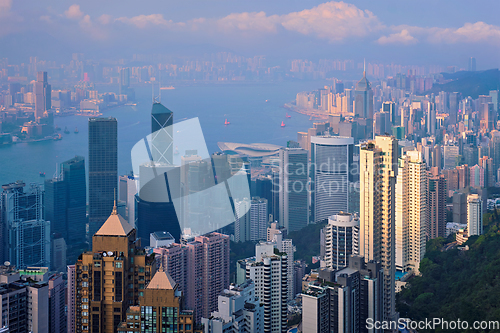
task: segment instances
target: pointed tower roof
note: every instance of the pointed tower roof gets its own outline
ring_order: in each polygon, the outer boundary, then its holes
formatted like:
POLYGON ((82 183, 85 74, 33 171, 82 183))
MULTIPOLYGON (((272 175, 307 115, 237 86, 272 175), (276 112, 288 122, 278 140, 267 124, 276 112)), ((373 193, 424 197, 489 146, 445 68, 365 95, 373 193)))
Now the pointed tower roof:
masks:
POLYGON ((169 274, 164 271, 162 267, 160 267, 158 271, 155 274, 148 285, 147 285, 146 289, 166 289, 175 290, 177 285, 176 283, 169 274))
POLYGON ((172 111, 167 108, 162 104, 160 103, 153 103, 152 109, 151 112, 153 114, 159 114, 168 113, 172 113, 172 111))
POLYGON ((110 216, 102 226, 95 234, 99 236, 127 236, 134 228, 121 216, 117 213, 116 200, 115 201, 113 210, 110 216))
POLYGON ((364 67, 363 76, 361 80, 357 82, 355 90, 360 91, 366 91, 371 89, 371 85, 369 81, 367 80, 366 75, 366 69, 364 64, 364 67))

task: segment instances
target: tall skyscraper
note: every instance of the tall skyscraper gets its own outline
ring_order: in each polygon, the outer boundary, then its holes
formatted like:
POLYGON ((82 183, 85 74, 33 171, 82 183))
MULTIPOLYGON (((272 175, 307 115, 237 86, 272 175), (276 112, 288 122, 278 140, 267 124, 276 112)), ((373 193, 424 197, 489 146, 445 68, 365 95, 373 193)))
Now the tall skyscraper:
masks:
POLYGON ((472 57, 469 58, 468 67, 468 71, 476 71, 476 58, 472 57))
POLYGON ((250 214, 251 201, 247 198, 242 199, 244 200, 234 201, 235 213, 235 219, 236 217, 234 228, 235 228, 234 233, 234 242, 244 242, 250 240, 250 214))
POLYGON ((460 93, 456 92, 453 92, 449 94, 449 123, 453 125, 457 123, 458 112, 459 108, 460 97, 460 93))
POLYGON ((76 331, 75 313, 76 309, 76 269, 76 265, 67 265, 67 287, 66 298, 67 312, 66 316, 67 322, 67 333, 75 333, 76 331))
POLYGON ((274 252, 274 244, 256 244, 256 257, 246 262, 246 280, 251 279, 255 284, 255 294, 264 306, 264 333, 285 333, 287 330, 287 304, 288 282, 287 276, 288 270, 288 259, 285 253, 278 251, 274 252))
POLYGON ((479 235, 483 234, 483 211, 482 206, 483 204, 480 196, 476 194, 472 194, 467 197, 467 226, 468 236, 479 235))
POLYGON ((395 311, 395 187, 397 174, 398 142, 393 136, 377 136, 374 141, 370 141, 362 145, 360 151, 360 228, 359 255, 364 257, 367 261, 373 260, 381 263, 384 273, 384 320, 389 320, 394 317, 395 311))
POLYGON ((392 128, 390 120, 390 114, 386 112, 378 112, 374 114, 373 133, 375 136, 378 135, 383 135, 387 134, 392 133, 392 128))
POLYGON ((48 281, 49 303, 49 333, 58 333, 67 332, 67 322, 66 313, 65 294, 66 290, 65 285, 62 274, 54 274, 50 276, 48 281))
POLYGON ((8 184, 2 186, 3 192, 1 193, 0 226, 2 232, 0 245, 2 248, 2 261, 8 261, 19 269, 25 268, 29 266, 41 266, 50 267, 50 222, 44 219, 43 204, 44 192, 41 185, 33 184, 25 191, 25 183, 20 180, 14 183, 8 184))
POLYGON ((74 319, 76 332, 116 332, 119 324, 126 319, 126 310, 128 306, 139 303, 139 296, 143 293, 155 270, 155 259, 146 254, 144 250, 138 247, 136 231, 124 218, 117 214, 115 205, 109 217, 97 232, 93 235, 92 250, 81 254, 76 263, 74 278, 75 298, 74 319))
POLYGON ((118 182, 117 159, 117 122, 115 118, 110 117, 108 118, 89 118, 89 185, 89 237, 96 233, 109 216, 113 208, 113 204, 118 182))
POLYGON ((268 201, 265 199, 257 197, 253 197, 251 203, 249 212, 250 214, 250 240, 252 241, 265 240, 267 237, 267 230, 268 216, 267 211, 268 201))
POLYGON ((439 237, 445 237, 446 229, 446 199, 447 197, 446 180, 443 175, 429 177, 428 192, 428 216, 429 220, 427 224, 428 231, 427 232, 427 239, 431 239, 439 237))
POLYGON ((84 158, 80 156, 75 157, 62 163, 56 177, 45 181, 45 219, 51 223, 51 232, 61 234, 69 248, 70 256, 70 260, 76 260, 76 257, 72 258, 75 254, 72 249, 86 240, 81 238, 85 233, 87 220, 86 213, 86 186, 85 163, 84 158))
POLYGON ((428 102, 427 105, 427 120, 426 118, 427 133, 432 136, 436 134, 436 106, 434 102, 428 102))
POLYGON ((382 104, 382 111, 388 113, 389 115, 390 122, 391 126, 396 126, 398 123, 398 115, 396 105, 394 102, 387 101, 382 104))
POLYGON ((360 118, 369 119, 373 119, 373 93, 370 82, 366 79, 366 72, 364 69, 362 79, 356 83, 356 86, 354 94, 355 111, 355 115, 360 118))
POLYGON ((51 85, 48 84, 47 77, 47 72, 41 72, 41 71, 37 73, 37 80, 35 83, 35 121, 44 116, 44 112, 51 109, 51 85))
POLYGON ((130 86, 130 68, 126 68, 122 68, 120 69, 119 84, 119 94, 127 94, 129 86, 130 86))
POLYGON ((428 185, 426 165, 422 157, 421 153, 415 150, 406 152, 406 155, 399 159, 399 166, 396 189, 396 269, 406 272, 411 270, 418 274, 419 270, 419 265, 425 254, 426 236, 427 231, 428 213, 427 185, 428 185))
POLYGON ((285 227, 288 232, 297 231, 308 225, 309 220, 308 205, 308 154, 307 150, 296 148, 282 148, 279 153, 279 190, 279 219, 280 225, 285 227))
POLYGON ((173 154, 174 150, 173 143, 173 112, 171 111, 160 103, 153 103, 151 114, 151 130, 152 138, 151 147, 152 161, 159 163, 164 163, 168 165, 173 165, 173 154))
POLYGON ((325 221, 329 216, 337 214, 341 211, 347 212, 351 209, 349 201, 349 194, 353 180, 352 174, 355 167, 353 161, 354 139, 350 137, 320 136, 313 136, 311 139, 311 177, 313 181, 311 187, 313 220, 315 223, 325 221))
POLYGON ((454 169, 457 165, 457 158, 459 155, 459 148, 458 146, 450 145, 446 145, 442 148, 444 148, 444 162, 443 169, 454 169))
POLYGON ((327 268, 338 270, 348 266, 348 260, 350 255, 359 253, 359 216, 348 213, 340 212, 336 215, 330 216, 328 219, 328 223, 323 230, 325 237, 325 256, 323 259, 327 268))

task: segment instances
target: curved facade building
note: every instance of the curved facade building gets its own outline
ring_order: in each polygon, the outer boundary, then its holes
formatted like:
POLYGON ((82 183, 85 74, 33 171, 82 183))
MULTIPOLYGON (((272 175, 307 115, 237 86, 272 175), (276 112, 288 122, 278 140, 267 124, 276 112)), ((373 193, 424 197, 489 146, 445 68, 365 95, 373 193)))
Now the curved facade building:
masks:
POLYGON ((348 266, 348 259, 351 254, 358 254, 359 248, 359 230, 360 222, 358 216, 349 213, 339 212, 339 214, 328 217, 328 223, 324 230, 325 236, 325 255, 324 260, 327 268, 340 269, 348 266))
POLYGON ((354 139, 351 137, 327 136, 313 136, 311 139, 311 186, 312 194, 311 198, 313 219, 314 223, 326 220, 329 216, 337 214, 341 211, 347 212, 351 211, 349 200, 349 193, 352 180, 352 172, 354 169, 353 159, 354 139))

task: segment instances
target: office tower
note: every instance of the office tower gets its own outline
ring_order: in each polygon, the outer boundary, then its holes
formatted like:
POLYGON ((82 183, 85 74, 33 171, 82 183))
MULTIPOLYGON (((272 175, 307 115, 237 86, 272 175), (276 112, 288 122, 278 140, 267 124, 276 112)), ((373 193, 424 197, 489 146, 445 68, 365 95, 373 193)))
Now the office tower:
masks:
POLYGON ((471 187, 476 188, 484 188, 485 186, 485 172, 484 168, 478 165, 477 165, 470 167, 470 181, 469 183, 471 187))
POLYGON ((49 333, 58 333, 67 332, 67 321, 65 309, 66 306, 65 301, 65 294, 66 290, 65 285, 62 274, 55 274, 50 277, 48 281, 49 305, 49 333))
POLYGON ((58 233, 53 233, 51 236, 51 271, 62 272, 66 271, 67 257, 67 246, 65 240, 58 233))
MULTIPOLYGON (((296 249, 293 243, 292 239, 285 239, 282 234, 276 234, 271 242, 266 243, 271 244, 276 250, 282 253, 285 253, 287 257, 287 267, 288 271, 287 276, 287 294, 288 300, 293 300, 295 295, 294 292, 294 275, 293 277, 294 269, 294 253, 296 249)), ((261 244, 265 244, 263 241, 261 244)))
POLYGON ((472 57, 469 58, 468 67, 468 71, 476 71, 476 58, 472 57))
POLYGON ((359 216, 348 213, 340 212, 336 215, 330 216, 328 219, 328 223, 323 230, 325 241, 324 260, 326 268, 331 268, 337 270, 348 266, 348 259, 350 255, 359 253, 359 216))
POLYGON ((499 99, 499 90, 491 90, 489 93, 489 97, 490 95, 492 100, 494 111, 494 113, 498 115, 498 109, 500 100, 499 99))
POLYGON ((457 123, 458 112, 459 110, 460 94, 457 92, 453 92, 449 94, 449 123, 453 125, 457 123))
POLYGON ((218 310, 213 312, 209 318, 202 318, 202 324, 204 327, 204 333, 264 333, 264 308, 260 301, 255 295, 255 287, 252 281, 247 281, 240 285, 231 285, 229 289, 224 290, 223 294, 219 295, 218 300, 218 310))
POLYGON ((453 169, 456 167, 457 163, 457 158, 459 155, 459 147, 457 146, 450 145, 446 145, 442 148, 444 148, 444 162, 443 169, 453 169))
POLYGON ((355 167, 353 161, 354 139, 345 137, 321 136, 313 136, 311 139, 311 176, 312 180, 311 189, 311 199, 313 218, 314 223, 325 221, 330 216, 338 213, 341 211, 350 211, 349 198, 350 185, 353 180, 352 173, 355 167))
POLYGON ((495 185, 495 180, 494 171, 493 160, 492 158, 488 158, 488 156, 483 156, 483 157, 479 159, 479 165, 484 171, 484 182, 483 187, 494 187, 495 185))
POLYGON ((251 202, 249 213, 250 217, 250 240, 253 241, 263 240, 267 238, 267 229, 268 217, 267 210, 268 203, 267 199, 260 198, 258 197, 254 197, 251 202))
POLYGON ((467 195, 464 193, 459 192, 455 192, 453 195, 453 222, 459 224, 467 224, 467 195))
POLYGON ((426 165, 420 152, 416 151, 409 151, 399 159, 399 167, 396 188, 396 269, 405 272, 412 271, 418 274, 419 270, 419 265, 425 254, 426 238, 428 215, 427 217, 428 210, 427 187, 428 183, 426 165))
POLYGON ((446 115, 449 111, 449 93, 444 91, 440 91, 438 97, 437 107, 438 113, 446 113, 446 115))
POLYGON ((108 118, 89 118, 89 159, 88 163, 89 167, 88 173, 89 183, 89 238, 97 232, 109 216, 113 208, 113 203, 117 189, 118 174, 117 171, 117 122, 115 118, 110 117, 108 118))
POLYGON ((478 147, 472 144, 468 144, 463 146, 463 154, 464 164, 468 165, 469 166, 477 164, 478 160, 478 147))
POLYGON ((2 261, 8 261, 19 269, 25 268, 29 266, 42 266, 50 267, 50 222, 44 219, 43 204, 44 192, 41 185, 33 184, 25 191, 25 183, 20 180, 14 183, 2 185, 0 217, 2 236, 0 244, 3 256, 2 261))
POLYGON ((120 69, 119 78, 119 94, 126 94, 128 93, 128 89, 130 85, 130 68, 122 68, 120 69))
POLYGON ((479 235, 483 234, 483 207, 482 209, 483 204, 480 196, 476 194, 470 194, 467 198, 467 226, 468 236, 479 235))
POLYGON ((398 116, 396 106, 394 102, 387 101, 382 104, 382 111, 389 114, 389 119, 391 126, 394 126, 398 124, 398 116))
POLYGON ((288 281, 287 277, 288 269, 287 265, 288 261, 286 254, 278 251, 275 252, 273 244, 256 244, 256 257, 246 262, 246 280, 251 279, 255 284, 255 295, 264 306, 264 333, 285 333, 287 330, 287 299, 288 281))
POLYGON ((366 71, 363 71, 363 76, 361 80, 356 83, 356 87, 354 93, 355 111, 355 115, 360 118, 369 119, 373 119, 373 93, 370 82, 366 79, 366 71))
POLYGON ((349 261, 349 267, 338 271, 330 269, 320 269, 318 279, 309 283, 302 293, 302 331, 314 333, 347 332, 382 332, 381 329, 368 330, 367 323, 368 318, 376 322, 382 322, 384 278, 383 270, 380 264, 372 261, 365 264, 363 257, 352 256, 349 261))
MULTIPOLYGON (((492 130, 490 134, 491 134, 491 138, 488 144, 488 156, 493 159, 493 170, 495 170, 495 173, 500 167, 500 132, 496 130, 492 130)), ((478 158, 482 157, 478 153, 478 158)), ((500 179, 497 178, 497 181, 500 181, 500 179)), ((470 164, 473 165, 475 164, 470 164)))
POLYGON ((432 136, 436 134, 436 106, 434 102, 428 102, 427 105, 427 117, 426 121, 427 129, 427 133, 432 136))
POLYGON ((157 163, 164 163, 168 165, 173 165, 173 154, 174 150, 173 143, 173 112, 161 104, 159 103, 153 103, 151 114, 151 133, 152 137, 151 144, 151 148, 152 160, 157 163))
POLYGON ((75 319, 76 301, 76 265, 67 265, 67 286, 66 299, 67 311, 66 315, 67 325, 67 333, 75 333, 76 331, 75 319))
POLYGON ((235 242, 244 242, 250 240, 250 235, 251 221, 250 223, 251 215, 250 209, 251 207, 251 202, 247 197, 242 200, 236 201, 234 203, 235 210, 234 239, 235 242))
POLYGON ((427 232, 427 239, 433 239, 439 237, 445 237, 446 227, 446 201, 447 197, 446 180, 443 175, 429 177, 428 192, 428 213, 429 221, 427 224, 428 231, 427 232))
POLYGON ((480 105, 480 116, 481 118, 480 123, 480 127, 481 131, 487 132, 495 129, 495 127, 496 121, 498 117, 494 110, 494 106, 492 102, 486 102, 481 104, 480 105))
POLYGON ((390 120, 390 114, 386 112, 378 112, 374 114, 373 134, 376 136, 377 135, 383 135, 387 134, 392 133, 392 128, 390 120))
MULTIPOLYGON (((87 221, 86 212, 86 186, 85 163, 84 158, 80 156, 75 157, 60 164, 60 169, 56 171, 56 176, 45 181, 45 194, 44 198, 45 212, 45 220, 50 221, 52 233, 56 233, 60 234, 69 250, 68 254, 71 261, 76 260, 76 256, 80 253, 75 252, 86 239, 81 236, 85 234, 87 221)), ((63 263, 65 268, 66 262, 63 263)))
POLYGON ((279 195, 279 218, 280 226, 284 226, 288 232, 297 231, 308 225, 308 176, 307 172, 308 168, 308 154, 307 150, 294 148, 284 148, 279 150, 279 187, 278 191, 279 195))
POLYGON ((294 296, 296 296, 302 292, 302 282, 305 275, 306 269, 306 262, 303 260, 298 260, 294 261, 294 270, 293 274, 294 280, 294 289, 293 287, 294 292, 294 296))
POLYGON ((37 80, 34 85, 35 91, 35 120, 38 121, 38 119, 44 116, 44 112, 51 109, 51 85, 48 84, 47 77, 47 72, 37 72, 37 80))
POLYGON ((267 228, 267 241, 269 242, 273 240, 275 235, 278 234, 282 234, 284 240, 285 239, 287 238, 287 232, 285 228, 281 226, 279 226, 276 222, 272 222, 270 227, 267 228))
POLYGON ((183 291, 185 304, 187 309, 194 310, 196 322, 198 322, 202 316, 208 318, 211 312, 217 310, 217 298, 229 284, 229 236, 214 232, 203 236, 196 236, 193 241, 183 244, 174 243, 166 247, 155 248, 154 251, 165 269, 179 285, 179 290, 183 291))
POLYGON ((164 269, 160 267, 139 297, 139 302, 135 305, 129 306, 123 319, 117 329, 117 333, 142 332, 156 332, 201 333, 195 325, 193 312, 183 308, 182 301, 182 292, 178 290, 177 284, 164 269))
POLYGON ((395 311, 395 186, 397 174, 398 142, 393 136, 377 136, 374 140, 362 145, 360 151, 360 224, 359 255, 369 261, 374 260, 381 263, 384 270, 384 321, 393 318, 395 311))
POLYGON ((73 321, 75 322, 75 332, 116 332, 118 326, 126 317, 125 311, 128 305, 139 303, 139 295, 143 293, 155 269, 154 257, 148 256, 144 250, 139 247, 141 241, 137 241, 136 231, 124 218, 117 214, 115 205, 110 216, 101 227, 93 236, 92 250, 82 253, 75 264, 74 285, 76 297, 73 321))
POLYGON ((273 183, 272 174, 268 174, 266 175, 262 175, 258 176, 255 180, 255 196, 262 198, 267 200, 267 214, 272 214, 273 198, 273 183))

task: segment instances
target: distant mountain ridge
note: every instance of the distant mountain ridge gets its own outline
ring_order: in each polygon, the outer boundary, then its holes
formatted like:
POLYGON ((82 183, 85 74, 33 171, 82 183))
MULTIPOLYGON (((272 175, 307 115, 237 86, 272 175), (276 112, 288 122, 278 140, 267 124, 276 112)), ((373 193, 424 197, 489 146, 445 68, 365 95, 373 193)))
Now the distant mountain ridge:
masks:
POLYGON ((432 93, 437 94, 441 91, 452 92, 459 92, 465 97, 469 96, 475 99, 480 95, 488 95, 490 90, 496 90, 500 89, 500 72, 498 68, 488 70, 471 72, 472 71, 461 71, 453 73, 442 73, 444 80, 453 80, 443 84, 436 84, 428 91, 424 94, 430 94, 432 93))

